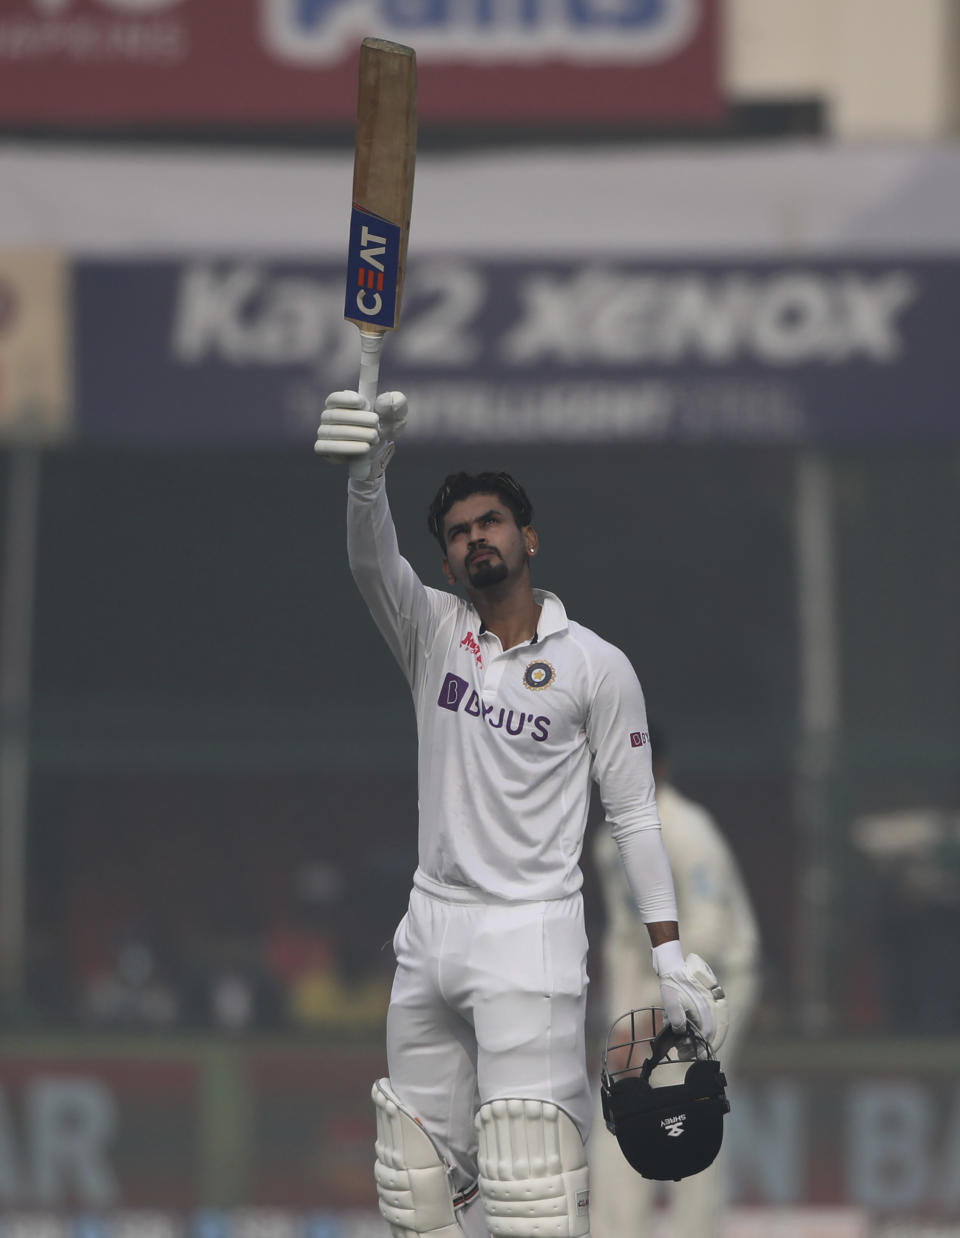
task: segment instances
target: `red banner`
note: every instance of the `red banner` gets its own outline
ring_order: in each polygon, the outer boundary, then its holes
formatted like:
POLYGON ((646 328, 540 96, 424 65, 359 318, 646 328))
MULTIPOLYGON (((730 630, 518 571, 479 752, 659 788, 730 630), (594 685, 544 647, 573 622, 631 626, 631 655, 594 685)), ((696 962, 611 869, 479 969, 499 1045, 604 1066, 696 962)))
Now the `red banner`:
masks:
POLYGON ((516 4, 423 2, 399 6, 386 0, 161 0, 5 0, 0 11, 0 125, 107 126, 111 127, 261 125, 339 127, 353 124, 356 89, 356 51, 363 36, 372 32, 413 45, 418 51, 421 119, 425 124, 562 124, 693 123, 719 119, 724 109, 719 80, 720 0, 576 0, 517 0, 516 4))
POLYGON ((27 1058, 7 1056, 0 1066, 0 1184, 0 1208, 82 1207, 107 1210, 123 1206, 189 1207, 202 1195, 200 1103, 201 1064, 193 1057, 134 1057, 38 1056, 27 1058))

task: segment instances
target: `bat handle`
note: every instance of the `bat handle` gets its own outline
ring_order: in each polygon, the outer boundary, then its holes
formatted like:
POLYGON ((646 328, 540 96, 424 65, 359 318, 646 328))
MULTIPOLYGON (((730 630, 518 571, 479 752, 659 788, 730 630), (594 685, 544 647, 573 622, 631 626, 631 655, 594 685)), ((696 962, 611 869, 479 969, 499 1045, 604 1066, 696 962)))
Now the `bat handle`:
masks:
MULTIPOLYGON (((360 395, 364 397, 372 410, 377 396, 380 362, 380 357, 385 337, 385 332, 360 329, 361 356, 358 389, 360 395)), ((352 462, 349 467, 351 477, 362 479, 366 477, 369 464, 363 459, 352 462)))

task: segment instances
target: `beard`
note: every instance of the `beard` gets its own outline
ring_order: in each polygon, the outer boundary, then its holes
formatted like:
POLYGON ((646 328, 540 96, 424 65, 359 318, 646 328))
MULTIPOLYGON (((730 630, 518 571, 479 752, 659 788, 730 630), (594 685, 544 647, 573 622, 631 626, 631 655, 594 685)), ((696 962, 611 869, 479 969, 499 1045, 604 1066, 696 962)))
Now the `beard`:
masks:
POLYGON ((507 579, 508 571, 507 564, 499 557, 487 559, 473 566, 468 568, 469 582, 472 588, 483 589, 497 585, 507 579))

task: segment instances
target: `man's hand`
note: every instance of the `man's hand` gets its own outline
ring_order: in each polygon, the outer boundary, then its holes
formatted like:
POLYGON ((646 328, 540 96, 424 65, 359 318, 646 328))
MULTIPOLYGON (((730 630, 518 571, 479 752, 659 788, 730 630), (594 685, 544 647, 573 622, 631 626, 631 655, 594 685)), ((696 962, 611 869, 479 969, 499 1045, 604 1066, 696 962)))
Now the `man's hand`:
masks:
POLYGON ((697 1027, 714 1052, 718 1050, 726 1036, 729 1018, 725 993, 709 965, 699 955, 691 954, 683 957, 679 942, 668 942, 653 949, 653 966, 660 980, 661 993, 667 1020, 674 1032, 683 1033, 688 1019, 697 1027))
POLYGON ((326 459, 357 463, 351 467, 351 476, 363 480, 372 480, 381 477, 395 449, 395 441, 406 425, 407 399, 401 392, 386 392, 377 397, 373 412, 364 398, 354 391, 339 391, 327 396, 314 450, 326 459))

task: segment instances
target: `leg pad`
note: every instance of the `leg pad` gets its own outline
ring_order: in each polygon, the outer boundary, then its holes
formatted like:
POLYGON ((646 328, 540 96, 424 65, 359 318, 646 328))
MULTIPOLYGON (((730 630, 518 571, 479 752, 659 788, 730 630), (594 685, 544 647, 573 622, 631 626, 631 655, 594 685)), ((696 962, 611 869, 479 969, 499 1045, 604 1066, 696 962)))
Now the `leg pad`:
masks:
POLYGON ((527 1099, 497 1099, 482 1106, 476 1120, 479 1138, 480 1190, 488 1227, 493 1238, 589 1238, 589 1178, 585 1148, 577 1126, 563 1110, 549 1102, 527 1099))
POLYGON ((431 1138, 412 1114, 404 1108, 386 1078, 373 1085, 372 1096, 376 1108, 377 1130, 375 1172, 380 1212, 388 1223, 393 1238, 409 1238, 426 1235, 432 1238, 464 1238, 456 1221, 449 1172, 431 1138))

